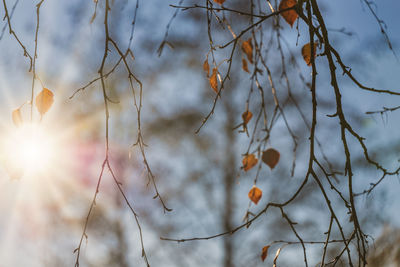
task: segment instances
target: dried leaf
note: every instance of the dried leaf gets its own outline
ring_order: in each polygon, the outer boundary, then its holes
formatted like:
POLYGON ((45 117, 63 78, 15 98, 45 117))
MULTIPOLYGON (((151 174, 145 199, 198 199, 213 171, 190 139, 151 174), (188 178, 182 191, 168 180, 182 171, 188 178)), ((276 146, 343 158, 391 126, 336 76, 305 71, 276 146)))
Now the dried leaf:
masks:
POLYGON ((49 110, 52 105, 54 101, 54 96, 52 92, 48 89, 47 88, 43 88, 43 89, 36 97, 36 106, 39 112, 42 116, 49 110))
POLYGON ((208 77, 209 77, 210 69, 208 61, 208 59, 206 59, 203 64, 203 70, 206 72, 207 76, 208 77))
MULTIPOLYGON (((311 59, 311 45, 310 43, 306 43, 302 48, 301 52, 305 62, 309 67, 312 64, 311 59)), ((314 60, 316 56, 317 45, 318 44, 314 42, 314 50, 313 48, 314 60)))
POLYGON ((245 156, 242 161, 244 170, 247 171, 249 170, 257 164, 258 160, 255 156, 254 154, 249 154, 245 156))
POLYGON ((273 261, 273 267, 276 267, 276 262, 280 254, 281 250, 281 248, 279 248, 276 253, 273 261))
POLYGON ((354 220, 354 218, 353 213, 350 213, 349 222, 353 222, 354 220))
POLYGON ((90 22, 91 25, 93 23, 95 19, 97 14, 96 11, 95 11, 92 16, 90 22))
POLYGON ((246 59, 242 58, 242 69, 247 72, 249 73, 248 65, 246 59))
POLYGON ((268 246, 264 246, 262 249, 262 251, 261 258, 263 262, 264 262, 268 255, 268 250, 270 247, 270 245, 266 245, 268 246))
MULTIPOLYGON (((297 12, 293 9, 281 13, 281 15, 290 26, 293 27, 294 22, 295 22, 298 17, 298 16, 297 12)), ((297 1, 295 0, 282 0, 280 3, 279 7, 279 11, 295 6, 297 3, 297 1)))
POLYGON ((257 187, 254 185, 251 189, 248 194, 248 196, 253 203, 257 204, 261 198, 262 196, 262 190, 257 187))
POLYGON ((253 64, 253 60, 252 57, 253 51, 252 38, 247 39, 249 40, 243 42, 242 45, 242 49, 243 51, 246 55, 250 63, 253 64))
POLYGON ((12 113, 12 118, 13 122, 15 125, 15 126, 19 127, 23 122, 21 114, 20 109, 15 109, 12 113))
POLYGON ((213 1, 221 5, 226 1, 224 0, 215 0, 213 1))
POLYGON ((209 80, 211 88, 217 93, 218 93, 218 89, 217 72, 217 68, 213 68, 212 73, 212 74, 209 80))
POLYGON ((247 110, 248 111, 245 111, 242 115, 243 122, 244 124, 248 124, 248 123, 251 119, 253 115, 252 112, 247 110))
POLYGON ((276 150, 272 148, 270 148, 263 152, 262 157, 262 161, 265 163, 272 169, 276 166, 279 161, 280 157, 280 153, 276 150))

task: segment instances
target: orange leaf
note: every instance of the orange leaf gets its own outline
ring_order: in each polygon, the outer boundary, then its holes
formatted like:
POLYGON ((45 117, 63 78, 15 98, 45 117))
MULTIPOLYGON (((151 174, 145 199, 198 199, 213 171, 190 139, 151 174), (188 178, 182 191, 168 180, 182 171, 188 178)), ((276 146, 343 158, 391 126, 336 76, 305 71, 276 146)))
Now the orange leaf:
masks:
POLYGON ((213 1, 221 5, 226 1, 224 0, 215 0, 213 1))
MULTIPOLYGON (((305 62, 309 67, 312 64, 311 59, 311 45, 310 43, 306 43, 302 48, 301 52, 305 62)), ((314 50, 313 48, 314 60, 316 56, 317 45, 318 44, 314 42, 314 50)))
POLYGON ((270 246, 271 245, 266 245, 268 246, 264 246, 262 249, 262 251, 261 258, 263 262, 264 262, 268 255, 268 250, 270 246))
POLYGON ((207 73, 207 77, 209 77, 210 68, 209 66, 208 59, 206 59, 203 64, 203 70, 207 73))
MULTIPOLYGON (((297 12, 293 9, 281 13, 281 15, 290 26, 293 27, 294 22, 295 22, 298 17, 298 16, 297 12)), ((279 11, 295 6, 297 3, 297 1, 295 0, 282 0, 280 3, 279 7, 279 11)))
POLYGON ((19 127, 23 122, 21 114, 20 109, 15 109, 12 113, 12 118, 13 122, 15 125, 15 126, 19 127))
POLYGON ((248 65, 246 59, 242 58, 242 69, 247 72, 249 73, 248 65))
POLYGON ((247 124, 251 119, 253 115, 250 111, 245 111, 242 115, 243 123, 247 125, 247 124))
POLYGON ((247 171, 249 170, 257 164, 258 160, 255 156, 254 154, 249 154, 244 157, 242 161, 244 170, 247 171))
POLYGON ((212 73, 212 74, 209 80, 211 88, 217 93, 218 93, 218 89, 217 72, 217 68, 213 68, 212 73))
POLYGON ((52 105, 54 101, 54 95, 49 89, 45 88, 43 88, 43 89, 36 97, 36 106, 39 112, 42 116, 49 110, 52 105))
POLYGON ((252 57, 253 51, 252 38, 247 39, 249 40, 243 42, 242 45, 242 49, 243 51, 246 55, 248 59, 251 64, 253 63, 252 57))
POLYGON ((270 148, 263 152, 262 157, 262 161, 265 163, 272 169, 276 166, 279 161, 280 157, 280 153, 274 149, 272 148, 270 148))
POLYGON ((262 190, 257 187, 254 185, 251 189, 248 194, 248 196, 250 199, 250 200, 256 204, 258 203, 262 196, 262 190))

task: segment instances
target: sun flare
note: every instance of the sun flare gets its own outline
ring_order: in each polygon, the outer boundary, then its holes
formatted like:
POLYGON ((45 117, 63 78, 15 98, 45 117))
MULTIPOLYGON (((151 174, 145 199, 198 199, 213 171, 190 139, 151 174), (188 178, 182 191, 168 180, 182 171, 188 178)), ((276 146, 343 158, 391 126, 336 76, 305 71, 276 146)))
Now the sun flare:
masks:
POLYGON ((19 176, 44 172, 52 167, 54 158, 55 148, 55 140, 53 135, 40 124, 32 123, 30 124, 25 124, 8 132, 6 136, 3 138, 2 151, 2 160, 5 167, 11 176, 19 176))

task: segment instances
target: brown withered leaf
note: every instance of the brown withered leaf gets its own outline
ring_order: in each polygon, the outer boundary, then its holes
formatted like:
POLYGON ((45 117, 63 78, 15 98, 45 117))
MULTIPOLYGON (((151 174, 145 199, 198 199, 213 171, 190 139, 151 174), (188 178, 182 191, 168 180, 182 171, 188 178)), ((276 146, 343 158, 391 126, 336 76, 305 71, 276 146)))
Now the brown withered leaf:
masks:
POLYGON ((262 196, 262 190, 257 187, 254 185, 250 190, 248 193, 248 196, 251 201, 257 205, 257 204, 261 198, 262 196))
POLYGON ((224 0, 215 0, 213 1, 221 5, 226 1, 224 0))
POLYGON ((54 101, 54 95, 49 89, 45 88, 43 88, 43 89, 36 97, 36 106, 39 112, 42 116, 49 110, 52 105, 54 101))
POLYGON ((242 161, 243 165, 244 171, 248 171, 249 170, 257 164, 258 160, 255 156, 254 154, 249 154, 245 156, 242 161))
POLYGON ((272 148, 270 148, 263 152, 262 157, 262 161, 265 163, 272 169, 276 166, 279 161, 280 157, 280 153, 276 150, 272 148))
POLYGON ((275 267, 278 265, 276 263, 281 251, 282 247, 278 249, 275 255, 273 262, 273 267, 275 267))
POLYGON ((262 249, 262 251, 261 258, 263 262, 264 262, 268 255, 268 250, 270 247, 270 245, 266 245, 268 246, 264 246, 262 249))
POLYGON ((250 73, 248 67, 248 65, 246 59, 242 58, 242 69, 247 72, 250 73))
MULTIPOLYGON (((309 67, 312 64, 311 59, 311 45, 310 43, 306 43, 302 48, 301 52, 304 60, 309 67)), ((314 42, 314 50, 313 48, 314 60, 316 56, 317 45, 318 44, 314 42)))
POLYGON ((210 71, 209 63, 208 62, 208 58, 204 61, 203 65, 203 69, 206 73, 207 77, 209 77, 210 71))
POLYGON ((253 64, 253 58, 252 60, 253 51, 252 38, 249 38, 249 39, 243 42, 242 45, 242 49, 243 51, 246 55, 250 63, 253 64))
POLYGON ((253 115, 252 112, 247 110, 248 111, 245 111, 242 115, 243 122, 246 126, 248 123, 251 119, 253 115))
MULTIPOLYGON (((293 27, 294 22, 295 22, 298 17, 298 16, 297 12, 293 9, 281 13, 281 15, 290 26, 293 27)), ((279 7, 279 11, 295 6, 297 3, 297 1, 295 0, 282 0, 280 3, 279 7)))
POLYGON ((15 126, 19 127, 23 122, 21 113, 19 108, 14 110, 13 109, 12 115, 12 119, 15 126))
POLYGON ((217 72, 217 68, 213 68, 212 73, 212 74, 209 80, 211 88, 217 93, 218 93, 218 87, 217 72))

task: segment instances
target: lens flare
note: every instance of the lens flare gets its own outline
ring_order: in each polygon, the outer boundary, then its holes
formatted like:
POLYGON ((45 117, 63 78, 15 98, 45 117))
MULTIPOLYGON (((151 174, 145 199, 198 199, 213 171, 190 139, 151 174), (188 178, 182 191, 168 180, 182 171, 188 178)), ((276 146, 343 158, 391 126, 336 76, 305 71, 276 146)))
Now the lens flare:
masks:
POLYGON ((18 178, 13 176, 32 174, 36 174, 40 172, 44 172, 52 166, 52 161, 54 157, 54 151, 55 141, 51 133, 39 124, 31 123, 33 124, 25 124, 7 133, 7 135, 3 138, 2 149, 2 162, 6 169, 13 178, 18 178))

